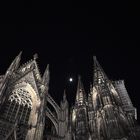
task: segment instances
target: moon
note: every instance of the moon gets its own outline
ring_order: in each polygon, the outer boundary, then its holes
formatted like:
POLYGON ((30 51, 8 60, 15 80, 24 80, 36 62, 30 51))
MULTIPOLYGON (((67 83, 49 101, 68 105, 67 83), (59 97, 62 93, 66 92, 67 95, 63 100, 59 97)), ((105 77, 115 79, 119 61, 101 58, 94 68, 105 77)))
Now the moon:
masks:
POLYGON ((69 78, 69 81, 72 82, 73 82, 73 78, 69 78))

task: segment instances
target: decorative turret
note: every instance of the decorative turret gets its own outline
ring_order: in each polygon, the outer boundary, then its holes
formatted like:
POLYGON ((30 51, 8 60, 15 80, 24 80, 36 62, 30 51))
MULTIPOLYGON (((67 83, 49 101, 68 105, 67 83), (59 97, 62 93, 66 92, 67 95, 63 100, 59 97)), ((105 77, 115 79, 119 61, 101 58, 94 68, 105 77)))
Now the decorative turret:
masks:
POLYGON ((42 81, 45 86, 49 87, 49 83, 50 75, 49 68, 49 64, 48 64, 43 76, 42 81))
POLYGON ((64 90, 63 98, 63 102, 65 102, 67 100, 66 97, 66 91, 64 90))
POLYGON ((10 73, 10 75, 16 70, 17 70, 20 64, 21 56, 22 52, 21 51, 18 55, 17 57, 16 55, 16 57, 11 64, 6 72, 6 75, 5 76, 9 75, 10 73))
POLYGON ((59 125, 59 129, 62 131, 59 132, 59 136, 64 137, 64 140, 67 140, 68 134, 68 124, 69 116, 69 112, 68 108, 69 108, 67 99, 66 98, 66 91, 64 90, 63 98, 60 104, 61 108, 60 114, 59 125))
POLYGON ((61 104, 62 111, 63 110, 65 110, 68 106, 68 102, 66 98, 66 91, 64 90, 63 98, 60 104, 61 104))

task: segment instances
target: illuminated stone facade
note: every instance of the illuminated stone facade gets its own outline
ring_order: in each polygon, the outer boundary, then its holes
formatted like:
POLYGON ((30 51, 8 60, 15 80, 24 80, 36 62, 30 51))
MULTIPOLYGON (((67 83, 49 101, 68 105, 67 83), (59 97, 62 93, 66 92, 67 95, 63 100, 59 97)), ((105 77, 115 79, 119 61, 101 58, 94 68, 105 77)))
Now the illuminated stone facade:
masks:
POLYGON ((57 104, 48 92, 49 86, 49 67, 48 65, 42 77, 40 74, 39 69, 36 60, 36 54, 33 59, 20 67, 21 52, 13 61, 8 69, 5 74, 0 76, 0 140, 139 140, 140 138, 138 134, 140 134, 140 130, 136 122, 137 116, 136 108, 133 105, 129 97, 124 84, 124 81, 112 81, 108 79, 102 68, 94 56, 94 63, 93 82, 90 88, 90 93, 86 94, 80 76, 79 76, 78 80, 76 96, 75 100, 75 104, 71 107, 69 107, 69 104, 66 98, 66 92, 63 96, 63 100, 60 102, 60 106, 57 104))

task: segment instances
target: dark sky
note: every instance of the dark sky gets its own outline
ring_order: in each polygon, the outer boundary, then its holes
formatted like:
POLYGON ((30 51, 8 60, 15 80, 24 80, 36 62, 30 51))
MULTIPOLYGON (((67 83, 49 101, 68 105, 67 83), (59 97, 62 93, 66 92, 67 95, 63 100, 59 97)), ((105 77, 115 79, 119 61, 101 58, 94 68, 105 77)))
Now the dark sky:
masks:
POLYGON ((62 97, 64 88, 66 89, 68 100, 72 102, 74 101, 78 73, 82 76, 86 91, 89 91, 89 85, 92 81, 93 62, 92 58, 95 54, 99 62, 110 79, 115 80, 124 79, 129 94, 135 107, 137 107, 140 113, 139 100, 139 77, 140 66, 139 59, 139 24, 140 26, 139 17, 137 14, 137 9, 133 4, 129 3, 114 4, 110 6, 97 8, 95 4, 93 8, 67 8, 63 9, 59 8, 53 8, 50 10, 42 4, 38 5, 37 3, 29 2, 22 5, 23 10, 17 18, 21 21, 14 24, 0 24, 0 36, 1 34, 0 43, 0 73, 4 74, 14 57, 22 50, 23 51, 22 60, 22 64, 34 57, 33 54, 38 53, 38 62, 42 75, 48 63, 50 64, 51 79, 50 80, 50 93, 58 102, 62 97), (69 83, 68 78, 73 76, 74 80, 73 83, 69 83))

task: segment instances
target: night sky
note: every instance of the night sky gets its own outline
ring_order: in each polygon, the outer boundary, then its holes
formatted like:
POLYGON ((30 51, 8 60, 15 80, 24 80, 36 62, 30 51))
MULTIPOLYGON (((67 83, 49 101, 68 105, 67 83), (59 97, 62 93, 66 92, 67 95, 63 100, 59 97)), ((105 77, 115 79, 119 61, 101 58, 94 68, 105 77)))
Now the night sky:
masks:
POLYGON ((50 93, 58 103, 62 98, 63 91, 66 89, 67 97, 70 102, 74 102, 77 83, 77 76, 81 75, 85 88, 88 93, 90 84, 93 80, 93 55, 96 55, 99 62, 110 79, 115 80, 124 79, 126 87, 134 105, 138 110, 139 115, 140 113, 140 106, 139 99, 140 95, 139 88, 139 81, 140 77, 139 74, 140 70, 139 55, 139 27, 140 23, 135 6, 128 3, 117 4, 110 8, 108 7, 103 8, 103 6, 98 9, 95 5, 91 8, 73 8, 59 9, 54 8, 50 10, 41 5, 39 9, 37 3, 24 3, 23 12, 16 18, 21 20, 21 22, 13 24, 0 24, 0 74, 4 74, 14 57, 21 51, 23 51, 21 63, 24 63, 32 59, 34 54, 37 53, 38 57, 37 61, 42 75, 48 63, 50 66, 50 87, 49 91, 50 93), (72 82, 68 82, 71 76, 75 80, 72 82))

